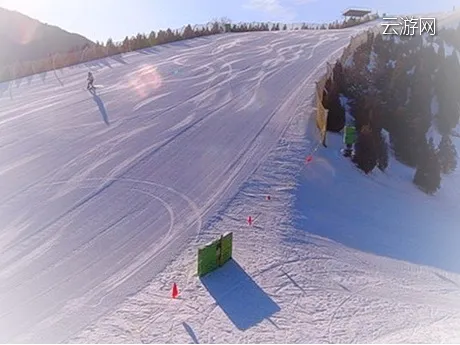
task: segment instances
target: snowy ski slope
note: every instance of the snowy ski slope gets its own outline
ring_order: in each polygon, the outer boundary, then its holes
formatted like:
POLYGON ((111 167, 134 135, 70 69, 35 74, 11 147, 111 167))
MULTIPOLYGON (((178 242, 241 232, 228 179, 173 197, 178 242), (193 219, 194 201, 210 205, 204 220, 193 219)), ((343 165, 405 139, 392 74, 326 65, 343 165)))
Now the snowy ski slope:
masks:
MULTIPOLYGON (((200 242, 212 239, 226 231, 234 231, 234 260, 202 280, 193 276, 196 265, 196 246, 192 245, 180 255, 145 288, 131 296, 109 313, 68 341, 80 343, 349 343, 460 343, 460 235, 458 228, 460 209, 460 169, 443 179, 444 186, 436 196, 428 197, 411 183, 414 171, 391 158, 388 170, 384 174, 378 171, 366 176, 340 155, 342 136, 328 133, 328 148, 317 147, 315 120, 304 115, 314 112, 307 96, 294 113, 286 130, 275 147, 237 193, 212 219, 200 242), (172 282, 178 283, 181 298, 175 301, 170 298, 172 282), (255 221, 250 228, 245 221, 250 214, 255 221), (305 159, 311 153, 314 159, 306 164, 305 159)), ((460 139, 454 138, 457 148, 460 153, 460 139)), ((311 97, 315 89, 310 88, 307 93, 311 97)))
MULTIPOLYGON (((338 153, 343 143, 340 135, 328 134, 328 148, 318 147, 314 119, 304 115, 314 113, 310 100, 315 88, 310 87, 294 112, 289 124, 275 147, 232 199, 219 210, 202 233, 198 243, 212 239, 226 231, 234 232, 234 260, 202 280, 194 276, 196 261, 196 246, 195 242, 152 280, 146 288, 131 296, 109 313, 68 341, 73 342, 156 343, 460 343, 460 265, 458 219, 460 208, 460 169, 443 179, 445 186, 435 197, 428 197, 411 183, 414 171, 392 159, 386 173, 377 172, 366 177, 338 153), (178 283, 181 297, 178 301, 170 299, 172 282, 178 283), (250 214, 255 223, 250 227, 245 223, 250 214), (305 157, 311 153, 314 159, 306 164, 305 157)), ((460 141, 454 137, 459 152, 460 141)))
POLYGON ((344 31, 255 33, 216 36, 180 42, 27 78, 0 85, 0 254, 0 341, 8 342, 24 340, 54 342, 63 341, 139 290, 171 261, 200 230, 222 203, 232 196, 260 163, 276 142, 321 71, 321 64, 348 43, 350 35, 363 27, 344 31), (87 67, 95 71, 97 94, 93 95, 84 90, 87 67))
POLYGON ((304 117, 306 103, 296 115, 276 148, 226 207, 213 221, 213 228, 206 238, 214 238, 224 231, 234 231, 234 261, 201 280, 192 276, 197 254, 192 248, 181 255, 146 288, 129 298, 113 311, 71 339, 71 343, 374 343, 460 343, 460 263, 458 226, 460 170, 449 181, 450 188, 434 198, 429 198, 410 184, 414 172, 391 159, 387 174, 376 172, 367 178, 341 156, 342 137, 331 133, 328 137, 328 148, 319 148, 310 164, 304 165, 305 158, 317 144, 311 140, 315 122, 304 117), (177 282, 181 295, 181 300, 170 300, 171 282, 177 282), (254 224, 251 228, 245 223, 248 215, 253 215, 254 224), (270 202, 264 197, 271 194, 270 202))
MULTIPOLYGON (((445 176, 443 189, 434 197, 428 197, 411 183, 414 171, 391 158, 388 170, 384 174, 378 171, 366 176, 339 153, 343 145, 341 135, 328 134, 328 148, 317 147, 315 120, 304 115, 314 111, 307 96, 293 114, 290 123, 273 150, 232 199, 212 219, 200 242, 212 239, 226 231, 234 231, 234 260, 202 279, 193 276, 196 266, 196 246, 192 245, 180 255, 145 288, 131 296, 109 313, 68 341, 74 343, 367 343, 460 343, 460 235, 458 228, 460 209, 460 169, 450 176, 445 176), (175 301, 170 298, 172 282, 178 283, 181 298, 175 301), (251 227, 245 222, 249 214, 255 222, 251 227), (307 165, 304 158, 311 154, 314 158, 307 165)), ((460 139, 454 138, 457 148, 460 153, 460 139)), ((312 87, 307 93, 311 96, 314 91, 312 87)))

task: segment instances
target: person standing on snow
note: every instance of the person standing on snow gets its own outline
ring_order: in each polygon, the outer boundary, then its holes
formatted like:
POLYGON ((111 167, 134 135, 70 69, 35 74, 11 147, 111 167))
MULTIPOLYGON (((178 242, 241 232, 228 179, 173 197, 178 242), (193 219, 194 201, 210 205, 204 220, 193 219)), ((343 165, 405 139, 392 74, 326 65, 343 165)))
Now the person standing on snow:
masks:
POLYGON ((94 78, 90 70, 88 73, 87 81, 88 81, 87 89, 90 90, 88 89, 93 89, 95 88, 93 84, 94 82, 94 78))

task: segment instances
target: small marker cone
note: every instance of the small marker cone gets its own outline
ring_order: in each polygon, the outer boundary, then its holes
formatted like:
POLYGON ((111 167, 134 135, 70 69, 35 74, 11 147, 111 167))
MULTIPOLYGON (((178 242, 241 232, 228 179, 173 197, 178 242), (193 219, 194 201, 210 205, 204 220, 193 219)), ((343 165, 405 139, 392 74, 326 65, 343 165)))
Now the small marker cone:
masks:
POLYGON ((172 292, 172 298, 175 299, 177 298, 179 294, 178 289, 176 283, 173 283, 172 292))

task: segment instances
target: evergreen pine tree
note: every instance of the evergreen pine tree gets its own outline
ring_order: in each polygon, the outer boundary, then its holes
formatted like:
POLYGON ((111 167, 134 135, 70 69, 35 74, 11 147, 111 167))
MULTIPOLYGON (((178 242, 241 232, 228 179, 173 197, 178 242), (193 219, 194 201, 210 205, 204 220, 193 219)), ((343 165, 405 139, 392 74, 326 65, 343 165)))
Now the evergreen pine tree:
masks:
POLYGON ((124 40, 123 39, 122 48, 123 52, 128 52, 132 51, 131 47, 131 43, 129 38, 126 36, 124 40))
POLYGON ((373 170, 377 164, 377 158, 376 151, 374 147, 374 141, 372 132, 368 126, 363 126, 358 133, 357 140, 355 144, 355 154, 353 160, 357 167, 367 174, 373 170))
POLYGON ((328 109, 327 124, 327 131, 338 132, 344 128, 346 119, 345 114, 345 110, 341 103, 340 96, 338 91, 337 84, 333 83, 333 84, 327 95, 327 101, 326 108, 328 109))
MULTIPOLYGON (((169 27, 166 31, 167 43, 173 42, 177 40, 178 37, 177 36, 169 27)), ((215 24, 217 27, 217 32, 215 33, 219 33, 219 27, 218 23, 215 23, 215 24)))
POLYGON ((440 187, 441 181, 441 169, 432 138, 430 138, 429 142, 424 144, 419 159, 417 166, 416 172, 414 176, 413 183, 426 193, 431 195, 438 191, 440 187))
POLYGON ((455 53, 453 55, 439 61, 439 68, 435 76, 435 85, 439 106, 439 113, 436 119, 436 123, 440 133, 444 135, 449 134, 452 129, 456 126, 459 120, 459 106, 460 98, 458 94, 458 78, 460 78, 460 70, 458 60, 455 53))
POLYGON ((342 63, 339 61, 337 61, 333 69, 333 76, 334 82, 336 85, 339 93, 344 93, 346 87, 345 86, 345 77, 342 63))
POLYGON ((151 46, 155 45, 156 43, 156 35, 155 31, 151 31, 148 38, 149 44, 151 46))
POLYGON ((158 44, 163 44, 167 42, 166 38, 166 34, 165 31, 161 30, 159 30, 157 34, 156 40, 158 44))
POLYGON ((114 43, 112 39, 110 37, 106 42, 107 54, 110 55, 116 54, 117 50, 117 48, 114 43))
POLYGON ((453 144, 449 135, 444 135, 439 145, 437 154, 439 161, 442 173, 447 174, 451 173, 456 170, 457 164, 457 152, 454 144, 453 144))
POLYGON ((195 35, 195 34, 190 24, 188 24, 184 29, 183 33, 182 34, 182 38, 185 39, 189 39, 194 37, 195 35))

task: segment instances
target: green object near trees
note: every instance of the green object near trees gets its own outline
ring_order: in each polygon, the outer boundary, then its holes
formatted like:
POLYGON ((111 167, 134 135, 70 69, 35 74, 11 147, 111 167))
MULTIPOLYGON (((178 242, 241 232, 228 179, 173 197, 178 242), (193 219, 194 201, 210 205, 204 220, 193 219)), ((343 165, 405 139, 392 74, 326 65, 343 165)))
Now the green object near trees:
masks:
POLYGON ((224 234, 218 239, 204 246, 198 250, 198 276, 201 277, 211 272, 224 265, 228 261, 232 258, 232 247, 233 233, 229 232, 224 234))
POLYGON ((356 128, 353 126, 345 126, 344 129, 344 143, 347 145, 351 145, 355 143, 356 141, 357 134, 356 133, 356 128))

